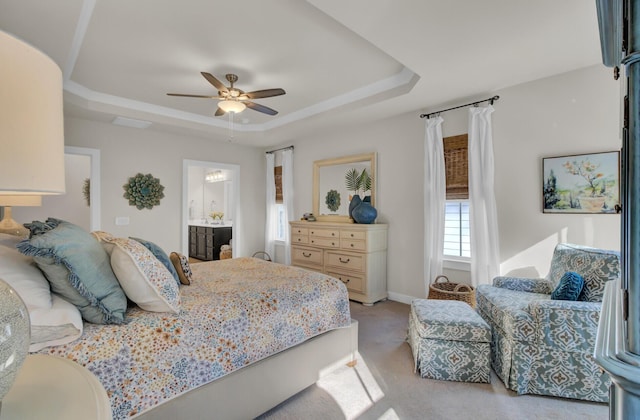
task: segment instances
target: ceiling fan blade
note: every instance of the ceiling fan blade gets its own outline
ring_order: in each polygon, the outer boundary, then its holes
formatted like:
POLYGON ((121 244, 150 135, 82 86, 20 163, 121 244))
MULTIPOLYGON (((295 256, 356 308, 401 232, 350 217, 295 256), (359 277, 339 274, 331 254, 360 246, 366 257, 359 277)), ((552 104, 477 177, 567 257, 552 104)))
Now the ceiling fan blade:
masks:
POLYGON ((270 115, 275 115, 279 112, 269 107, 268 107, 249 101, 243 101, 243 102, 247 107, 259 112, 261 112, 270 115))
POLYGON ((221 116, 225 114, 225 111, 218 107, 214 115, 215 116, 221 116))
POLYGON ((279 88, 275 88, 277 89, 269 89, 261 90, 250 92, 243 94, 246 96, 250 99, 254 99, 265 98, 283 95, 286 93, 283 89, 279 88))
POLYGON ((190 94, 169 93, 168 93, 166 94, 169 96, 185 97, 200 98, 217 99, 221 99, 220 98, 219 96, 196 95, 190 94))
POLYGON ((211 83, 218 91, 223 92, 228 92, 228 90, 226 86, 212 75, 209 73, 205 72, 201 72, 201 73, 205 79, 211 83))

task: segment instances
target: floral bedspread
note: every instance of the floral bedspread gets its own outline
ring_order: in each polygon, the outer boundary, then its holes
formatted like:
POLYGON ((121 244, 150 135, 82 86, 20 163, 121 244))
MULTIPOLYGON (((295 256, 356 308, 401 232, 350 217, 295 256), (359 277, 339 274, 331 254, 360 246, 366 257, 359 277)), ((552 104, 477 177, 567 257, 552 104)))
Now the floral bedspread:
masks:
POLYGON ((86 367, 98 377, 110 398, 114 420, 123 419, 134 416, 176 396, 329 330, 349 326, 350 316, 347 290, 340 281, 324 275, 253 258, 236 258, 192 265, 193 280, 190 286, 181 286, 182 307, 178 315, 147 312, 135 306, 127 309, 127 325, 100 325, 85 323, 82 337, 70 344, 44 349, 40 352, 73 360, 86 367))

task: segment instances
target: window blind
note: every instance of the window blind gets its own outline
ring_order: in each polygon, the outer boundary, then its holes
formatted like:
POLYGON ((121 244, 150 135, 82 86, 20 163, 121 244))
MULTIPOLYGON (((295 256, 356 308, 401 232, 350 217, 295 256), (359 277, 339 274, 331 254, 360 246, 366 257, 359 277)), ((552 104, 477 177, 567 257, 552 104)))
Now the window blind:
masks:
POLYGON ((464 199, 468 199, 468 134, 447 137, 443 139, 446 178, 446 200, 464 199))

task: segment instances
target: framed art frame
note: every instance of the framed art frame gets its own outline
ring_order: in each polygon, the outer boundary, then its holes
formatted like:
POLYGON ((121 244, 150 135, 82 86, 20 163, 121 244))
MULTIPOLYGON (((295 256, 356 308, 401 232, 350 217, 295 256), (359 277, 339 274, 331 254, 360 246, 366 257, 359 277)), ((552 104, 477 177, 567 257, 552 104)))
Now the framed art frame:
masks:
POLYGON ((620 157, 618 151, 605 152, 542 158, 543 181, 542 185, 543 213, 566 213, 615 214, 619 206, 620 178, 620 157))

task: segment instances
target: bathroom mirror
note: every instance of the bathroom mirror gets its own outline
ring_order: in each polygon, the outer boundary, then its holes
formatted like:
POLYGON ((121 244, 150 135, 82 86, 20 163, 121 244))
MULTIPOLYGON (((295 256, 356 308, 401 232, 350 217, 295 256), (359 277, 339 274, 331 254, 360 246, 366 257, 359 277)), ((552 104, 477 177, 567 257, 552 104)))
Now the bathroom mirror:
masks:
POLYGON ((364 193, 360 191, 360 197, 371 196, 371 204, 375 207, 375 193, 377 181, 375 172, 376 162, 376 153, 370 153, 315 161, 313 168, 313 211, 319 221, 350 223, 354 221, 349 218, 348 210, 351 196, 354 192, 348 190, 345 183, 345 174, 352 169, 356 169, 360 174, 364 168, 371 178, 371 190, 364 193))

